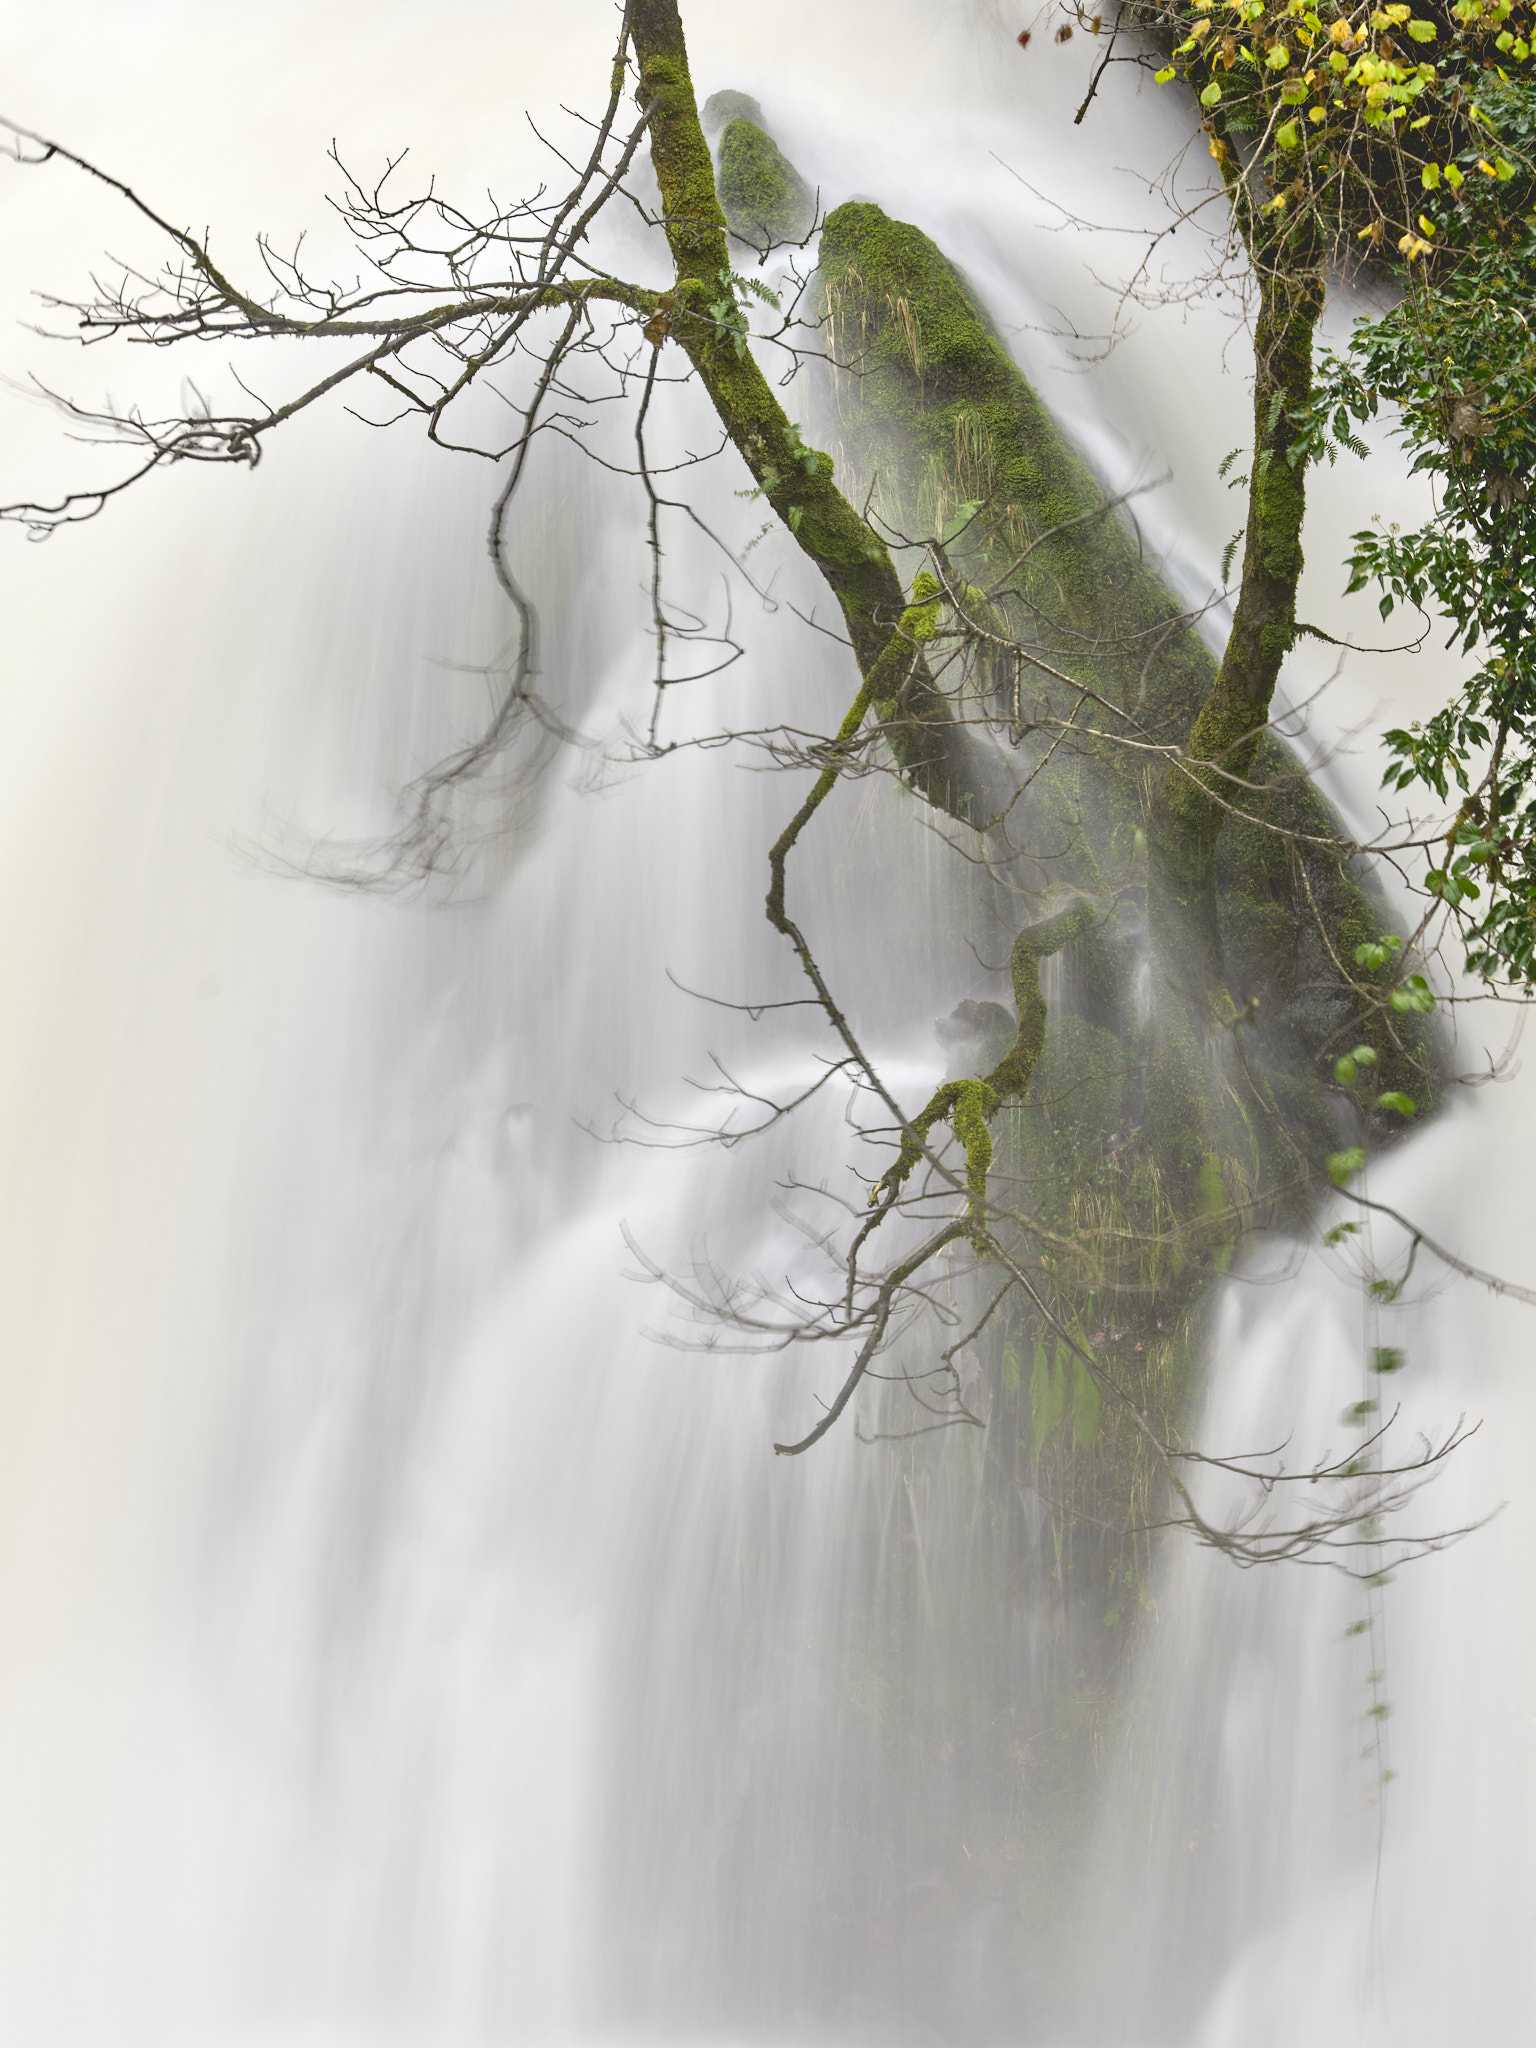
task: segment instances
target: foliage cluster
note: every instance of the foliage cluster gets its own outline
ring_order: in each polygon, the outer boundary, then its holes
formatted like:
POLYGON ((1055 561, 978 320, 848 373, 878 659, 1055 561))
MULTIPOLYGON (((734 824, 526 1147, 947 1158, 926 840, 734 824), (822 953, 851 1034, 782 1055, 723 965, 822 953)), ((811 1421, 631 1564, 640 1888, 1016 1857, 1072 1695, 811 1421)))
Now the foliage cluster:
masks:
POLYGON ((1262 165, 1266 212, 1301 223, 1298 238, 1341 255, 1351 240, 1373 252, 1390 247, 1411 263, 1433 252, 1442 225, 1423 205, 1424 194, 1440 192, 1454 202, 1485 178, 1503 182, 1516 170, 1503 150, 1487 93, 1520 73, 1532 55, 1532 11, 1522 0, 1453 0, 1453 4, 1313 5, 1311 0, 1154 0, 1143 12, 1165 39, 1177 38, 1158 82, 1186 81, 1197 93, 1213 156, 1226 167, 1237 154, 1262 165))
POLYGON ((1321 360, 1308 434, 1319 451, 1358 446, 1357 428, 1389 405, 1412 469, 1433 487, 1432 514, 1412 529, 1377 526, 1354 536, 1350 588, 1377 585, 1383 618, 1404 605, 1435 612, 1449 628, 1448 646, 1468 670, 1443 708, 1427 721, 1389 729, 1387 784, 1400 792, 1420 786, 1457 807, 1427 885, 1460 924, 1470 967, 1485 977, 1527 987, 1536 981, 1536 653, 1530 634, 1536 595, 1536 513, 1529 486, 1536 455, 1536 339, 1528 310, 1536 257, 1536 86, 1499 80, 1487 103, 1502 144, 1492 180, 1435 190, 1425 203, 1440 255, 1406 279, 1402 297, 1385 315, 1358 322, 1347 349, 1321 360))

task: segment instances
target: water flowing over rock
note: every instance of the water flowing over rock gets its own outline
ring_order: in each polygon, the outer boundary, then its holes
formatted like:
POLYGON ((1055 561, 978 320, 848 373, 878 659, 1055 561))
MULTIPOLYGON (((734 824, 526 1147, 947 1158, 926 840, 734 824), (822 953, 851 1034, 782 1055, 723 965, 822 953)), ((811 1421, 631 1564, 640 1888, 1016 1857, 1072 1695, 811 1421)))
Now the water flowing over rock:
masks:
MULTIPOLYGON (((708 749, 613 767, 644 714, 652 662, 641 490, 546 435, 513 541, 542 616, 540 690, 576 735, 533 784, 521 757, 456 815, 458 889, 371 897, 293 879, 301 855, 389 830, 394 791, 477 728, 508 626, 485 563, 483 478, 340 417, 243 475, 177 470, 125 520, 0 555, 16 660, 0 709, 9 983, 0 1088, 13 1155, 4 1242, 0 2032, 29 2048, 643 2048, 652 2042, 891 2048, 1502 2048, 1529 2030, 1536 1861, 1530 1311, 1459 1286, 1381 1309, 1414 1427, 1468 1411, 1488 1424, 1427 1497, 1445 1527, 1510 1504, 1496 1524, 1382 1592, 1390 1718, 1371 1717, 1380 1631, 1332 1574, 1249 1572, 1142 1526, 1139 1467, 1069 1354, 1020 1321, 963 1371, 984 1428, 910 1435, 915 1342, 813 1456, 771 1456, 837 1380, 824 1357, 679 1352, 703 1331, 636 1263, 825 1284, 787 1188, 817 1182, 863 1202, 841 1098, 732 1151, 605 1145, 622 1103, 686 1124, 721 1063, 766 1095, 805 1075, 797 1012, 719 1008, 800 994, 762 895, 800 774, 736 774, 708 749)), ((989 505, 954 564, 977 581, 1033 474, 1062 496, 1013 617, 1074 642, 1104 698, 1143 686, 1125 630, 1164 630, 1166 669, 1205 673, 1232 504, 1217 467, 1245 431, 1241 339, 1207 300, 1151 317, 1100 362, 1106 247, 1030 196, 1065 190, 1074 215, 1141 228, 1164 219, 1142 188, 1187 140, 1168 104, 1114 66, 1083 130, 1071 123, 1101 46, 1033 44, 995 4, 708 0, 690 18, 696 76, 756 85, 707 102, 743 268, 785 301, 814 261, 869 375, 785 387, 899 531, 989 505), (816 190, 833 202, 818 249, 756 251, 805 230, 816 190)), ((1351 998, 1297 911, 1309 885, 1346 941, 1392 905, 1334 860, 1292 864, 1255 831, 1223 851, 1222 943, 1252 1029, 1179 1044, 1157 1025, 1148 924, 1134 897, 1046 962, 1047 1050, 997 1152, 1050 1216, 1095 1250, 1102 1344, 1206 1445, 1316 1452, 1361 1391, 1361 1291, 1317 1243, 1317 1186, 1236 1243, 1228 1199, 1267 1173, 1236 1058, 1250 1046, 1286 1127, 1327 1148, 1317 1073, 1351 998), (1121 1214, 1154 1200, 1144 1127, 1161 1116, 1188 1171, 1153 1274, 1103 1267, 1121 1214)), ((519 114, 602 100, 616 32, 612 9, 203 10, 82 4, 21 27, 10 96, 231 240, 315 218, 330 135, 370 162, 406 142, 452 186, 501 189, 541 160, 519 114)), ((1138 868, 1134 782, 1088 748, 1042 793, 1062 871, 987 873, 941 846, 894 777, 852 786, 842 830, 796 880, 801 911, 904 1105, 1002 1058, 1018 1022, 1005 947, 1029 917, 1138 868)), ((834 730, 853 685, 825 591, 725 464, 680 483, 753 572, 728 621, 743 659, 702 684, 701 722, 834 730)), ((1530 1077, 1471 1092, 1372 1167, 1370 1193, 1499 1271, 1529 1272, 1530 1077)), ((1360 660, 1256 776, 1275 814, 1371 829, 1378 765, 1349 735, 1435 702, 1436 676, 1360 660)), ((5 215, 4 312, 119 235, 119 216, 29 184, 5 215)), ((1373 466, 1319 510, 1309 614, 1330 631, 1344 537, 1412 488, 1373 466)), ((679 611, 721 621, 721 551, 682 521, 667 540, 679 611)), ((706 406, 661 384, 654 447, 678 459, 719 439, 706 406)), ((1036 765, 1045 747, 1009 733, 1011 676, 979 673, 993 760, 1036 765)), ((46 474, 57 422, 11 393, 8 457, 46 474)), ((1296 705, 1330 677, 1334 650, 1305 643, 1286 675, 1296 705)), ((5 368, 58 375, 56 357, 24 335, 5 368)), ((597 445, 632 468, 632 414, 597 445)))

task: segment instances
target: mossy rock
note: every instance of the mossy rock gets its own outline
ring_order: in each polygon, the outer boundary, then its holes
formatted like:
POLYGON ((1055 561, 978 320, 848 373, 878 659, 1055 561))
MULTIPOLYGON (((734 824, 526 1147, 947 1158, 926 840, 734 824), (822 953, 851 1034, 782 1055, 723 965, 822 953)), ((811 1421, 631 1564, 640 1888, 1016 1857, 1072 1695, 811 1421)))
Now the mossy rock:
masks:
POLYGON ((1288 999, 1294 995, 1297 975, 1296 957, 1300 933, 1290 903, 1231 889, 1219 896, 1220 929, 1230 991, 1240 1005, 1255 997, 1288 999))
MULTIPOLYGON (((969 283, 925 232, 858 200, 830 213, 821 241, 821 278, 834 355, 858 373, 837 383, 838 408, 856 449, 860 491, 874 480, 890 524, 913 536, 942 533, 976 504, 982 506, 953 545, 967 578, 998 591, 1012 633, 1063 673, 1108 700, 1095 715, 1113 731, 1113 705, 1135 720, 1135 736, 1181 738, 1216 677, 1216 659, 1142 553, 1134 530, 1030 386, 969 283)), ((1285 742, 1267 734, 1252 769, 1254 823, 1229 819, 1218 842, 1218 893, 1235 1009, 1254 999, 1267 1062, 1324 1091, 1337 1053, 1366 1036, 1380 1047, 1385 1087, 1400 1088, 1426 1106, 1436 1093, 1437 1032, 1421 1018, 1385 1019, 1354 987, 1353 948, 1393 927, 1391 908, 1370 870, 1315 842, 1346 835, 1342 821, 1285 742)), ((1145 858, 1140 757, 1108 742, 1057 762, 1030 790, 1055 840, 1076 840, 1057 871, 1090 891, 1110 891, 1134 877, 1145 858)), ((1181 1177, 1193 1189, 1202 1149, 1198 1105, 1182 1104, 1196 1119, 1185 1131, 1181 1177)), ((1059 716, 1077 693, 1030 676, 1029 686, 1059 716)), ((1309 1131, 1328 1123, 1327 1113, 1306 1120, 1309 1131)))
POLYGON ((865 201, 841 205, 828 216, 821 240, 821 275, 835 355, 858 372, 839 386, 845 417, 886 484, 886 514, 902 532, 943 533, 966 506, 983 508, 958 544, 962 556, 1019 562, 1011 583, 1014 625, 1059 665, 1134 713, 1143 729, 1163 730, 1201 700, 1214 670, 1212 657, 1167 589, 1142 559, 1135 533, 1024 378, 970 285, 926 234, 865 201))
POLYGON ((814 226, 816 209, 814 195, 791 163, 757 119, 738 116, 727 123, 718 143, 718 191, 730 231, 763 253, 777 244, 804 242, 814 226))

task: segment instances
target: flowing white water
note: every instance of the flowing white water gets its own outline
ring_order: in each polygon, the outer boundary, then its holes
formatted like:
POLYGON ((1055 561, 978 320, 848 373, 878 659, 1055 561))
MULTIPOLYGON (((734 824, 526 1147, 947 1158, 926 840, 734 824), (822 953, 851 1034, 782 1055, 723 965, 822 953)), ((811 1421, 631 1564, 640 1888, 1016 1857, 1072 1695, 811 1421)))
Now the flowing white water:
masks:
MULTIPOLYGON (((254 476, 186 475, 42 551, 0 550, 13 659, 4 700, 6 1186, 0 1612, 9 1658, 0 1721, 0 2026, 30 2048, 708 2038, 1283 2042, 1511 2040, 1535 1990, 1521 1924, 1532 1898, 1528 1313, 1458 1291, 1402 1317, 1426 1415, 1490 1418, 1434 1496, 1437 1520, 1511 1501, 1501 1522, 1387 1594, 1394 1764, 1380 1884, 1349 1602, 1319 1574, 1275 1582, 1187 1554, 1169 1557, 1125 1756, 1107 1755, 1074 1944, 1018 1854, 1042 1795, 1031 1705, 1060 1682, 1026 1515, 1001 1536, 983 1514, 983 1451, 957 1433, 888 1454, 842 1435, 793 1465, 767 1447, 827 1383, 825 1368, 682 1356, 645 1341, 666 1306, 628 1281, 621 1220, 658 1256, 772 1271, 794 1253, 767 1202, 776 1173, 836 1174, 847 1143, 829 1116, 732 1155, 607 1150, 577 1128, 628 1095, 675 1115, 712 1047, 758 1074, 788 1070, 791 1042, 686 1001, 662 972, 736 996, 798 992, 761 912, 764 855, 791 786, 686 755, 594 790, 562 759, 449 905, 344 896, 279 878, 240 847, 386 828, 389 793, 474 724, 489 662, 506 636, 481 553, 482 479, 343 421, 301 428, 254 476)), ((1176 145, 1176 115, 1128 93, 1074 131, 1081 51, 1020 53, 998 8, 694 6, 699 82, 751 89, 829 200, 863 191, 932 228, 981 287, 1059 412, 1117 480, 1174 472, 1141 516, 1183 575, 1208 577, 1235 513, 1213 476, 1245 408, 1219 309, 1156 317, 1092 375, 1077 374, 1040 324, 1104 325, 1106 245, 1064 232, 995 157, 1093 219, 1153 217, 1138 184, 1176 145)), ((517 111, 588 99, 602 77, 610 10, 387 6, 110 9, 96 3, 21 31, 10 108, 229 234, 314 220, 327 137, 364 162, 407 139, 448 179, 505 184, 531 160, 517 111)), ((956 866, 884 793, 848 792, 833 873, 806 862, 800 899, 873 1041, 921 1080, 934 1018, 987 985, 965 944, 971 907, 956 866)), ((545 688, 573 722, 609 735, 646 687, 640 512, 601 476, 552 450, 518 546, 545 617, 545 688)), ((1208 1435, 1241 1445, 1314 1396, 1328 1414, 1356 1391, 1358 1302, 1313 1263, 1280 1289, 1235 1288, 1218 1321, 1208 1435)), ((1390 1165, 1381 1183, 1434 1230, 1520 1272, 1533 1101, 1523 1084, 1480 1094, 1390 1165)), ((702 696, 695 722, 799 715, 823 726, 849 690, 837 652, 783 606, 745 619, 748 658, 702 696)), ((77 183, 6 173, 5 290, 69 285, 125 225, 77 183)), ((1311 615, 1327 618, 1341 536, 1372 510, 1373 478, 1341 472, 1314 527, 1311 615)), ((7 482, 55 475, 56 423, 12 404, 7 482)), ((1327 704, 1340 730, 1419 677, 1355 664, 1327 704)), ((716 563, 677 536, 679 595, 718 606, 716 563)), ((745 535, 755 522, 722 473, 713 503, 745 535)), ((782 550, 778 594, 817 598, 782 550)))

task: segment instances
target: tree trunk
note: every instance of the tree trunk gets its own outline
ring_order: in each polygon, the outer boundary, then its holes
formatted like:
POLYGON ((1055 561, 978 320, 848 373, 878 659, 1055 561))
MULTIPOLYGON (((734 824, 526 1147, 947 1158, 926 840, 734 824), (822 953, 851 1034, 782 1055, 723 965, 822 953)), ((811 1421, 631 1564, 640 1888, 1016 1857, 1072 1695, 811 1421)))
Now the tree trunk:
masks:
POLYGON ((1169 766, 1152 817, 1152 879, 1154 916, 1187 990, 1209 992, 1224 985, 1216 894, 1215 847, 1231 808, 1253 809, 1249 781, 1269 722, 1281 668, 1295 641, 1297 590, 1303 564, 1301 534, 1305 505, 1305 464, 1296 456, 1294 419, 1311 395, 1313 341, 1323 302, 1323 284, 1314 272, 1265 267, 1262 244, 1254 257, 1260 285, 1260 308, 1255 330, 1254 435, 1240 591, 1228 639, 1215 679, 1188 728, 1184 763, 1169 766))
POLYGON ((668 331, 684 350, 769 506, 825 577, 839 605, 861 674, 902 769, 927 801, 964 823, 980 825, 1003 807, 1003 789, 985 754, 952 718, 947 701, 933 683, 920 646, 900 633, 907 599, 889 551, 834 483, 832 457, 806 446, 762 373, 738 324, 726 223, 718 200, 710 151, 701 127, 676 0, 632 0, 631 25, 640 68, 640 101, 650 118, 650 141, 676 280, 663 299, 668 331))

